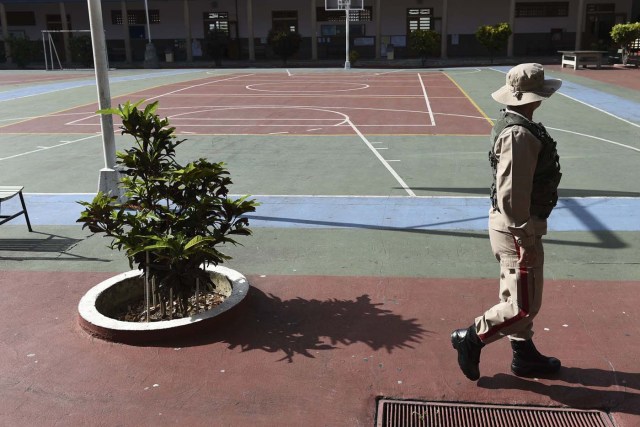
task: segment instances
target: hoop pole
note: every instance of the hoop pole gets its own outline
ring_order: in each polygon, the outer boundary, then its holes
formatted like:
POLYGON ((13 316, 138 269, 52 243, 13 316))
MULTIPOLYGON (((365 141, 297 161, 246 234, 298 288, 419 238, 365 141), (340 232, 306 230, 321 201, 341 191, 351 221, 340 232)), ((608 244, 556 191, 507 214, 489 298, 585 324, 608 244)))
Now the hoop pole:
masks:
POLYGON ((46 46, 45 37, 44 31, 42 31, 42 36, 43 50, 45 62, 45 70, 49 71, 48 70, 48 59, 46 46))
MULTIPOLYGON (((102 17, 101 0, 87 0, 90 20, 92 44, 95 68, 97 92, 100 109, 106 109, 111 108, 111 100, 108 75, 108 64, 105 37, 102 17)), ((100 114, 105 167, 100 170, 99 190, 106 194, 119 195, 118 182, 118 174, 114 169, 116 162, 116 153, 112 114, 100 114)))
POLYGON ((147 0, 145 0, 145 8, 147 28, 148 38, 148 43, 151 44, 152 40, 151 40, 150 21, 149 17, 148 4, 147 0))
POLYGON ((345 52, 346 50, 346 55, 344 69, 351 69, 350 60, 349 42, 350 36, 350 1, 346 6, 345 10, 346 16, 345 26, 346 42, 345 40, 346 47, 345 52))

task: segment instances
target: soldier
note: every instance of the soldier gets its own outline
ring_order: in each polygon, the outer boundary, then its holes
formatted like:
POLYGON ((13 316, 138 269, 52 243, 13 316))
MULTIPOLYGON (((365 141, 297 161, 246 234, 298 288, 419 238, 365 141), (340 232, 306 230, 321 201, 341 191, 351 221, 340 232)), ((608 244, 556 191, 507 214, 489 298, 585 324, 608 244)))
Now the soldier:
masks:
POLYGON ((482 347, 505 336, 509 337, 513 352, 511 371, 518 376, 556 373, 562 365, 558 359, 541 355, 532 342, 532 322, 541 307, 543 288, 543 270, 544 256, 541 236, 547 233, 547 219, 557 202, 557 190, 561 176, 556 144, 542 124, 533 122, 533 112, 562 85, 562 80, 545 78, 541 64, 530 63, 516 66, 507 73, 505 86, 491 94, 493 99, 506 106, 492 130, 489 157, 494 179, 491 191, 492 206, 489 213, 489 234, 492 250, 500 265, 500 302, 478 317, 470 327, 453 331, 451 341, 458 354, 458 364, 466 377, 475 381, 480 377, 479 364, 482 347))

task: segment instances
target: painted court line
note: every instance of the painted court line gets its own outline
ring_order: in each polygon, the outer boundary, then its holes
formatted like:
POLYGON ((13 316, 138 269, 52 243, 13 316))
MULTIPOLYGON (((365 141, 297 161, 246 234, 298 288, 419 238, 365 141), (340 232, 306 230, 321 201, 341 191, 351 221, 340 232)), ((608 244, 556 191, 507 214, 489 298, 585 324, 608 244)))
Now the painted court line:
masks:
MULTIPOLYGON (((562 88, 557 93, 567 98, 608 115, 614 118, 636 127, 640 127, 640 107, 637 103, 611 94, 569 81, 563 80, 562 88)), ((508 72, 508 68, 489 68, 490 70, 505 74, 508 72)))
MULTIPOLYGON (((463 230, 486 231, 489 197, 400 197, 378 196, 310 196, 260 195, 253 197, 262 204, 249 216, 252 227, 284 228, 344 228, 434 230, 463 230)), ((561 198, 549 221, 549 231, 578 231, 583 232, 606 231, 640 231, 640 198, 626 198, 589 197, 585 198, 561 198)), ((32 224, 37 226, 52 225, 77 226, 76 221, 83 209, 77 201, 91 201, 94 195, 89 193, 64 194, 26 193, 25 198, 32 224)), ((12 199, 3 204, 3 211, 8 213, 19 208, 19 201, 12 199)), ((13 220, 10 224, 24 224, 23 216, 13 220)))
POLYGON ((401 186, 410 196, 415 197, 415 194, 399 175, 391 166, 380 154, 377 150, 352 122, 347 116, 347 122, 365 144, 370 150, 379 160, 384 166, 392 175, 401 186))
MULTIPOLYGON (((28 87, 11 90, 0 93, 0 102, 9 101, 22 98, 46 94, 80 87, 93 86, 96 84, 95 79, 85 79, 77 81, 71 81, 54 83, 39 85, 33 85, 28 87)), ((110 83, 115 83, 139 80, 142 80, 170 75, 176 75, 201 72, 206 71, 202 69, 195 69, 191 70, 166 70, 128 76, 114 77, 110 77, 110 83)))
POLYGON ((420 73, 418 73, 418 76, 419 80, 425 100, 427 107, 432 126, 435 126, 435 121, 431 106, 429 100, 425 86, 422 78, 420 73))
POLYGON ((62 141, 62 143, 46 147, 39 147, 38 149, 29 151, 2 158, 0 158, 0 161, 11 159, 42 151, 60 147, 93 138, 102 136, 100 134, 96 134, 90 136, 81 138, 76 140, 68 141, 62 141))

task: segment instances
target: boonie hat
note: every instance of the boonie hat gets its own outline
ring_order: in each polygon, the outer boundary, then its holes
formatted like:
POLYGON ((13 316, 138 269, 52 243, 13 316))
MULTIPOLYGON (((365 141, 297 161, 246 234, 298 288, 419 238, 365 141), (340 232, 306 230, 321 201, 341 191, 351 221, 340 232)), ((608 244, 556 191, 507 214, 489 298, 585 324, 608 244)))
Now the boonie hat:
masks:
POLYGON ((506 74, 506 84, 496 91, 491 94, 492 98, 498 102, 505 105, 516 106, 544 100, 548 98, 560 88, 562 81, 558 79, 545 79, 544 70, 542 65, 535 63, 528 63, 515 66, 506 74))

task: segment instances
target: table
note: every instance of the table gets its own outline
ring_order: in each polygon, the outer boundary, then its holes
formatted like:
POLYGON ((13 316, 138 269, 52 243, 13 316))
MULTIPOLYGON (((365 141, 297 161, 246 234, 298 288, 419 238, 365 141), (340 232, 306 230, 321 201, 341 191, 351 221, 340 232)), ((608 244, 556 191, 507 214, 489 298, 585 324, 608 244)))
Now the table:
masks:
POLYGON ((573 50, 575 51, 559 51, 562 55, 562 61, 561 65, 563 69, 565 65, 572 66, 575 71, 579 66, 586 67, 588 65, 594 65, 598 68, 601 68, 603 57, 603 55, 609 53, 605 51, 587 50, 581 51, 573 50))

